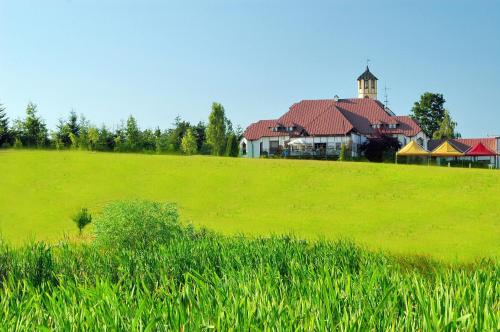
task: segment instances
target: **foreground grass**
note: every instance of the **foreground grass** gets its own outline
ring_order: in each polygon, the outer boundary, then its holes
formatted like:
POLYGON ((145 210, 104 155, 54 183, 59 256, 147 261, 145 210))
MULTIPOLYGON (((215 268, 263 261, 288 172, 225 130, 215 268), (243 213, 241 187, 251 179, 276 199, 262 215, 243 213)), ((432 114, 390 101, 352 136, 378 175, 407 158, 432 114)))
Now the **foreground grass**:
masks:
POLYGON ((173 330, 182 331, 205 330, 272 330, 411 331, 463 330, 468 331, 497 331, 500 327, 500 264, 486 260, 475 264, 446 266, 421 257, 396 258, 363 250, 348 242, 317 241, 312 243, 288 237, 254 238, 227 236, 183 226, 173 205, 142 201, 110 203, 96 221, 95 241, 79 245, 65 243, 49 246, 41 242, 15 248, 0 244, 0 330, 27 331, 51 329, 68 331, 119 330, 173 330))
POLYGON ((77 246, 65 244, 50 246, 40 243, 14 249, 3 246, 0 250, 0 330, 37 330, 43 327, 64 331, 117 330, 237 330, 325 330, 364 331, 368 330, 429 331, 447 330, 492 331, 500 329, 500 265, 490 262, 466 266, 446 267, 427 260, 407 258, 402 262, 395 258, 368 252, 345 242, 320 242, 310 243, 286 237, 261 239, 252 239, 189 231, 150 250, 133 250, 107 251, 88 245, 77 246))
POLYGON ((499 258, 500 249, 500 172, 496 171, 358 163, 274 160, 254 160, 202 157, 160 156, 77 152, 17 151, 0 151, 0 231, 5 239, 17 245, 29 239, 56 241, 65 233, 76 234, 75 228, 69 218, 81 207, 89 207, 93 213, 98 213, 107 202, 118 199, 139 198, 177 202, 184 219, 200 226, 205 226, 226 234, 243 233, 257 235, 292 233, 301 238, 314 239, 323 238, 330 239, 349 238, 372 249, 381 249, 400 254, 425 254, 448 261, 472 261, 481 257, 499 258))

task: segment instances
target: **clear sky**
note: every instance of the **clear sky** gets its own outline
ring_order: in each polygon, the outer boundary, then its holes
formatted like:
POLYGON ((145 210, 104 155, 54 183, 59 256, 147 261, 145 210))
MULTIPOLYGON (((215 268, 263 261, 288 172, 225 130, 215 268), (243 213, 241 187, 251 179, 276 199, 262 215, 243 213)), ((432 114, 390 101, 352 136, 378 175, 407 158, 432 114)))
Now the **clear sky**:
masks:
POLYGON ((132 113, 143 127, 169 127, 176 115, 193 122, 206 119, 213 101, 221 102, 234 123, 245 127, 256 120, 275 118, 286 112, 291 105, 303 99, 333 98, 336 94, 343 98, 356 96, 356 77, 364 71, 368 58, 372 72, 379 78, 379 99, 384 100, 382 87, 388 86, 389 105, 397 115, 408 114, 414 101, 425 91, 444 93, 446 106, 459 124, 459 131, 466 137, 500 133, 500 1, 426 1, 384 0, 362 1, 344 0, 340 1, 206 0, 202 1, 52 0, 0 0, 0 101, 6 105, 11 118, 22 116, 28 100, 37 103, 41 114, 51 128, 72 109, 85 115, 92 123, 114 125, 132 113))

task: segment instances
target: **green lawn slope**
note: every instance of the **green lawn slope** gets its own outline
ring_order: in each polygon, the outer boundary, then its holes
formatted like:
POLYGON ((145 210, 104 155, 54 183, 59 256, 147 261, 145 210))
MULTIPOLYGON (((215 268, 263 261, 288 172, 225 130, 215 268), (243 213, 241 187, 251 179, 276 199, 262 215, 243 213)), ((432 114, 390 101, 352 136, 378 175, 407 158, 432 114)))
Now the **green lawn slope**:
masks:
POLYGON ((184 220, 226 233, 267 234, 291 233, 304 238, 348 238, 375 250, 382 249, 398 254, 424 254, 449 261, 469 261, 481 257, 499 258, 500 254, 500 172, 491 170, 453 169, 435 167, 339 162, 275 160, 255 160, 196 156, 192 157, 105 153, 46 151, 8 151, 0 151, 0 231, 4 239, 15 244, 32 239, 57 240, 65 234, 75 235, 77 231, 70 218, 80 207, 87 207, 96 214, 107 202, 120 199, 137 198, 176 202, 184 220))

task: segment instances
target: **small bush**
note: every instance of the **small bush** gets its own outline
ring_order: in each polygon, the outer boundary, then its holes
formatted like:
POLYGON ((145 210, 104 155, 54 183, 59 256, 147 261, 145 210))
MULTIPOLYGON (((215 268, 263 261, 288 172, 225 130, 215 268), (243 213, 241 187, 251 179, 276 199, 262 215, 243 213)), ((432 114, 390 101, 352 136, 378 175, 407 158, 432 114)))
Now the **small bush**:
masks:
POLYGON ((81 235, 83 228, 87 225, 92 222, 92 217, 87 208, 82 208, 73 218, 73 220, 77 226, 79 230, 80 235, 81 235))
POLYGON ((171 239, 177 237, 182 233, 182 229, 179 223, 179 218, 176 206, 173 204, 144 201, 120 201, 109 204, 105 207, 102 214, 95 219, 95 243, 99 246, 110 249, 143 249, 167 242, 171 239))

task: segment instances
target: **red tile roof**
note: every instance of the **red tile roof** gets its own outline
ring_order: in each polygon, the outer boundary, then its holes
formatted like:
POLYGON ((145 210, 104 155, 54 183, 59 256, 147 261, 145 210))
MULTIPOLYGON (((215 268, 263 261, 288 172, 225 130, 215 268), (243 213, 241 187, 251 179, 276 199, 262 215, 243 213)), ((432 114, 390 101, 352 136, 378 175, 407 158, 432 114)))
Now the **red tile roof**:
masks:
POLYGON ((252 124, 246 129, 244 133, 244 137, 249 140, 256 140, 262 137, 272 137, 279 136, 283 133, 271 131, 270 128, 276 126, 277 122, 276 120, 261 120, 252 124))
POLYGON ((249 126, 243 135, 248 139, 253 140, 263 137, 268 137, 284 135, 293 135, 299 133, 286 133, 273 131, 268 128, 279 125, 286 127, 294 126, 304 130, 308 135, 319 136, 326 136, 343 135, 353 131, 366 135, 373 135, 379 132, 387 134, 400 134, 410 137, 417 135, 421 130, 417 122, 407 116, 392 116, 384 109, 384 105, 376 100, 365 98, 356 99, 324 100, 304 100, 291 106, 288 112, 276 120, 268 120, 260 121, 249 126), (379 129, 373 129, 372 124, 379 124, 384 125, 379 129), (397 128, 388 128, 387 124, 396 124, 397 128))
POLYGON ((277 122, 286 126, 290 126, 297 125, 301 127, 310 135, 330 135, 334 134, 341 135, 346 134, 351 131, 353 127, 349 120, 344 116, 336 106, 336 102, 333 100, 304 100, 291 106, 290 110, 277 120, 277 122))
POLYGON ((386 128, 383 132, 387 134, 402 134, 408 137, 412 137, 416 135, 422 131, 417 121, 409 116, 394 116, 391 118, 398 123, 398 127, 395 129, 386 128))

